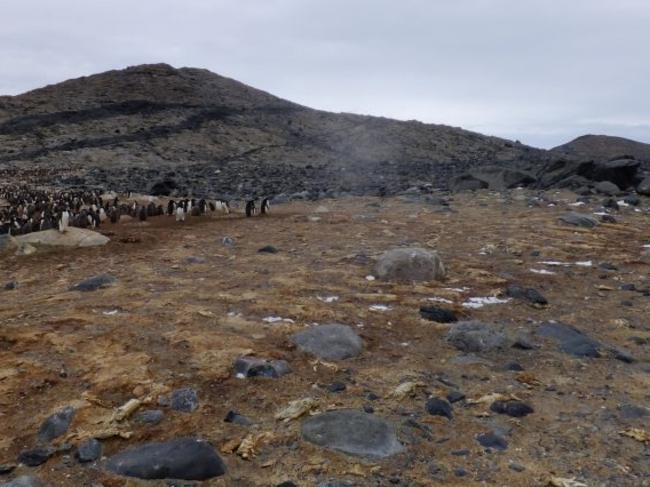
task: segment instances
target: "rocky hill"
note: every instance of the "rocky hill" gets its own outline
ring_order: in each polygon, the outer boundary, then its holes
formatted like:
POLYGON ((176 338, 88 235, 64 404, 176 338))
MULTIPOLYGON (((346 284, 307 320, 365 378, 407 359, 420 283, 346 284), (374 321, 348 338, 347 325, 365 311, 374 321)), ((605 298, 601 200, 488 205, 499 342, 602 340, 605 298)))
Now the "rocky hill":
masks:
POLYGON ((177 69, 164 64, 137 66, 67 81, 13 97, 0 97, 0 168, 47 168, 56 172, 67 169, 67 175, 54 177, 53 182, 110 186, 118 190, 149 191, 155 182, 168 181, 167 188, 196 193, 247 194, 290 191, 309 191, 323 195, 332 190, 357 193, 394 193, 415 185, 429 184, 444 186, 450 178, 477 164, 515 165, 532 168, 549 159, 549 153, 506 140, 447 126, 350 114, 338 114, 315 110, 290 102, 205 70, 187 68, 177 69))
POLYGON ((584 135, 553 149, 553 150, 572 155, 584 157, 596 160, 610 160, 616 158, 620 158, 624 156, 631 157, 644 162, 650 162, 650 144, 647 144, 623 138, 603 135, 584 135))

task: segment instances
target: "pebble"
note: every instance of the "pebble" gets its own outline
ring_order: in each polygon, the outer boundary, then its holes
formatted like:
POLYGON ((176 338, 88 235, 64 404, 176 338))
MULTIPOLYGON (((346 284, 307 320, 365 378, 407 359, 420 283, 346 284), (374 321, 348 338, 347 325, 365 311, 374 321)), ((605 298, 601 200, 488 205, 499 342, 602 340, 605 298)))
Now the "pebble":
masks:
POLYGON ((37 448, 21 452, 18 458, 18 462, 31 467, 39 466, 48 461, 48 460, 53 454, 53 450, 46 448, 37 448))
POLYGON ((534 412, 533 408, 527 404, 521 401, 513 400, 509 400, 507 401, 494 401, 490 407, 490 410, 499 414, 504 414, 513 417, 523 417, 534 412))
POLYGON ((7 283, 6 283, 4 287, 5 290, 14 290, 18 288, 19 286, 18 282, 16 281, 11 281, 7 283))
POLYGON ((336 393, 341 392, 346 390, 346 384, 341 382, 335 382, 327 386, 327 390, 332 393, 336 393))
POLYGON ((288 363, 283 360, 269 360, 248 356, 236 358, 234 365, 234 372, 238 378, 263 377, 278 378, 289 373, 290 369, 288 363))
POLYGON ((446 397, 447 401, 451 404, 464 400, 467 396, 465 394, 459 391, 452 391, 448 393, 446 397))
POLYGON ((226 236, 222 238, 222 244, 227 247, 232 247, 236 244, 235 243, 234 239, 228 236, 226 236))
POLYGON ((500 435, 494 432, 489 432, 480 434, 476 437, 477 441, 484 447, 502 451, 508 449, 508 443, 506 439, 500 435))
POLYGON ((234 411, 229 411, 224 419, 224 422, 235 424, 242 426, 248 426, 253 424, 253 421, 246 417, 234 411))
POLYGON ((115 277, 108 273, 104 273, 85 280, 70 288, 71 291, 89 292, 108 287, 115 285, 119 281, 115 277))
POLYGON ((195 390, 191 388, 181 388, 172 392, 169 398, 169 404, 172 409, 181 412, 191 413, 198 409, 199 405, 199 401, 198 396, 195 390))
POLYGON ((302 423, 301 431, 304 439, 319 446, 338 451, 354 456, 369 458, 385 458, 401 452, 404 448, 397 439, 394 427, 385 420, 374 415, 354 410, 337 410, 323 413, 309 418, 302 423))
POLYGON ((453 419, 453 414, 452 407, 449 402, 443 399, 437 398, 430 398, 426 403, 425 407, 427 412, 431 415, 437 416, 441 416, 445 417, 449 419, 453 419))
POLYGON ((458 319, 456 315, 453 311, 433 306, 421 306, 420 309, 420 314, 422 318, 432 321, 442 323, 450 323, 458 321, 458 319))
POLYGON ((78 460, 82 463, 91 462, 96 460, 100 458, 102 453, 102 444, 96 439, 92 438, 85 441, 79 445, 76 455, 78 460))
POLYGON ((360 354, 363 348, 363 341, 356 333, 354 329, 346 325, 336 324, 328 324, 311 327, 292 336, 292 341, 304 352, 306 352, 325 360, 335 361, 355 357, 360 354))
POLYGON ((75 415, 76 411, 73 407, 66 407, 59 411, 58 411, 46 419, 41 426, 38 433, 38 438, 40 442, 47 443, 67 432, 70 425, 75 415))
POLYGON ((540 292, 533 288, 526 288, 516 285, 509 285, 506 289, 506 295, 515 299, 526 301, 534 305, 538 305, 543 306, 548 304, 547 300, 540 292))
POLYGON ((135 414, 133 420, 139 423, 155 425, 159 423, 163 420, 164 416, 163 411, 159 410, 145 410, 135 414))
POLYGON ((106 467, 115 474, 149 480, 158 479, 205 480, 223 475, 226 471, 226 467, 223 461, 212 446, 206 441, 193 438, 181 438, 162 443, 148 443, 116 454, 107 461, 106 467))
POLYGON ((273 246, 269 245, 268 245, 258 249, 258 253, 269 253, 273 254, 278 253, 278 249, 273 246))

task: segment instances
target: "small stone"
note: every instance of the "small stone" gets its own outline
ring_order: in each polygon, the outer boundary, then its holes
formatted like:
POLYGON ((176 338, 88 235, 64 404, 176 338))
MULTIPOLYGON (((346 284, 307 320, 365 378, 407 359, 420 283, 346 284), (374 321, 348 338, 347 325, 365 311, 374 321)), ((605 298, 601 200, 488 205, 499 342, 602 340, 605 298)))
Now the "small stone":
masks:
POLYGON ((517 362, 510 362, 505 365, 505 369, 511 371, 522 371, 525 369, 517 362))
POLYGON ((273 254, 278 253, 278 249, 273 246, 269 245, 268 245, 258 249, 258 253, 269 253, 273 254))
POLYGON ((278 378, 289 373, 290 369, 288 363, 283 360, 269 360, 248 356, 236 358, 234 365, 234 371, 237 377, 242 378, 261 377, 278 378))
POLYGON ((354 487, 354 484, 346 482, 346 481, 335 479, 330 479, 319 482, 316 486, 317 487, 354 487))
POLYGON ((451 452, 452 455, 455 456, 467 456, 470 454, 470 450, 466 449, 461 449, 463 450, 456 450, 451 452))
POLYGON ((335 382, 327 386, 327 390, 332 393, 336 393, 341 392, 346 390, 346 384, 341 382, 335 382))
POLYGON ((160 479, 205 480, 223 475, 226 471, 226 466, 213 447, 207 441, 191 438, 182 438, 162 443, 148 443, 135 448, 118 453, 109 459, 106 465, 109 470, 119 475, 149 480, 160 479))
POLYGON ((223 237, 222 242, 223 245, 227 247, 234 247, 235 243, 234 239, 230 237, 226 236, 227 237, 223 237))
POLYGON ((454 474, 458 477, 464 477, 468 475, 468 471, 463 468, 458 468, 454 470, 454 474))
POLYGON ((38 438, 40 442, 47 443, 60 436, 66 433, 75 415, 76 411, 73 407, 66 407, 61 410, 48 417, 42 424, 38 433, 38 438))
POLYGON ((18 282, 16 281, 11 281, 6 284, 5 283, 4 289, 8 291, 17 289, 19 286, 18 282))
POLYGON ((367 404, 363 406, 364 413, 365 412, 369 414, 374 414, 375 411, 374 408, 370 405, 367 404))
POLYGON ((96 439, 92 438, 83 442, 83 443, 79 445, 77 452, 77 457, 80 463, 92 462, 100 458, 102 453, 102 444, 96 439))
POLYGON ((225 422, 236 424, 242 426, 248 426, 253 424, 253 421, 246 417, 234 411, 229 411, 224 419, 224 423, 225 422))
POLYGON ((635 291, 637 290, 635 284, 631 283, 632 284, 624 284, 620 286, 620 289, 624 291, 635 291))
POLYGON ((292 341, 304 352, 309 353, 325 360, 335 361, 355 357, 361 353, 363 346, 363 342, 354 329, 348 326, 339 324, 330 324, 311 327, 292 336, 292 341))
POLYGON ((163 411, 159 410, 145 410, 135 414, 133 418, 135 422, 154 425, 159 423, 163 420, 164 416, 163 411))
POLYGON ((502 451, 508 449, 508 443, 505 438, 498 434, 494 432, 489 432, 480 434, 476 437, 477 441, 484 447, 502 451))
POLYGON ((105 273, 85 280, 70 288, 71 291, 89 292, 108 287, 112 286, 116 284, 118 280, 113 276, 109 274, 105 273))
POLYGON ((527 404, 521 401, 513 400, 509 400, 507 401, 496 401, 490 406, 490 410, 499 414, 504 414, 513 417, 523 417, 534 412, 533 408, 527 404))
POLYGON ((448 402, 451 404, 464 400, 467 396, 465 394, 459 391, 452 391, 448 393, 446 397, 448 402))
POLYGON ((523 465, 516 463, 510 463, 509 466, 510 469, 517 472, 521 472, 525 471, 525 467, 523 465))
POLYGON ((492 326, 476 321, 457 322, 448 332, 446 339, 451 344, 460 351, 467 352, 486 352, 498 350, 506 348, 508 344, 508 339, 505 333, 496 327, 492 326))
POLYGON ((348 454, 354 456, 370 458, 384 458, 402 452, 404 448, 397 439, 394 428, 390 423, 374 415, 352 410, 336 410, 310 417, 302 423, 302 435, 305 440, 316 445, 348 454))
POLYGON ((571 212, 560 217, 560 220, 565 223, 586 228, 592 228, 598 225, 598 221, 590 215, 573 212, 571 212))
POLYGON ((433 306, 421 306, 420 309, 420 314, 422 318, 432 321, 442 323, 449 323, 458 321, 457 317, 453 311, 433 306))
POLYGON ((52 456, 53 452, 50 448, 37 448, 35 449, 21 452, 18 458, 18 462, 28 466, 33 467, 38 466, 46 462, 52 456))
POLYGON ((438 416, 442 416, 447 418, 451 420, 453 418, 453 414, 451 405, 446 400, 438 398, 430 398, 427 402, 425 407, 427 411, 430 415, 438 416))
POLYGON ((548 304, 547 299, 538 291, 533 288, 524 288, 520 286, 516 285, 509 285, 506 290, 506 295, 515 299, 523 300, 535 305, 539 305, 543 306, 548 304))
POLYGON ((198 396, 195 390, 191 388, 181 388, 183 389, 178 389, 172 392, 170 398, 170 406, 173 410, 190 413, 198 409, 199 405, 199 401, 198 396))

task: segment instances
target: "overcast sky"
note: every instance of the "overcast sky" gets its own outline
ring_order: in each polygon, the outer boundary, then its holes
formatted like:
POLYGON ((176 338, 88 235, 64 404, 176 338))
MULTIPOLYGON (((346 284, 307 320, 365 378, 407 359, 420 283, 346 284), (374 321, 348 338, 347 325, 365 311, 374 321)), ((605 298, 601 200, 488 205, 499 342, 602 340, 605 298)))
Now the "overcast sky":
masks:
POLYGON ((316 108, 448 124, 548 148, 586 133, 618 135, 650 143, 650 0, 155 0, 0 0, 0 94, 15 94, 74 77, 142 63, 166 62, 175 66, 203 67, 290 100, 316 108))

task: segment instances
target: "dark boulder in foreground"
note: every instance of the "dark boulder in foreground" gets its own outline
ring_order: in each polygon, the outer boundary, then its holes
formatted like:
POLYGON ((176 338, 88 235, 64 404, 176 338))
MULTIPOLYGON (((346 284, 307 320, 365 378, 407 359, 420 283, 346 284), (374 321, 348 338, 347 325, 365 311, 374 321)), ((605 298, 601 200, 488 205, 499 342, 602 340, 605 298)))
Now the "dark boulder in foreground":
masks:
POLYGON ((71 291, 89 292, 108 287, 115 285, 117 282, 117 278, 116 278, 110 274, 104 273, 85 280, 70 288, 71 291))
POLYGON ((384 458, 403 451, 403 447, 397 439, 394 428, 390 423, 372 414, 351 410, 340 410, 323 413, 305 420, 302 425, 302 436, 307 441, 323 447, 355 456, 373 458, 384 458))
POLYGON ((116 454, 107 461, 107 468, 115 474, 149 480, 158 479, 204 480, 224 475, 226 471, 226 467, 223 461, 212 446, 207 441, 191 438, 182 438, 162 443, 150 443, 116 454))

